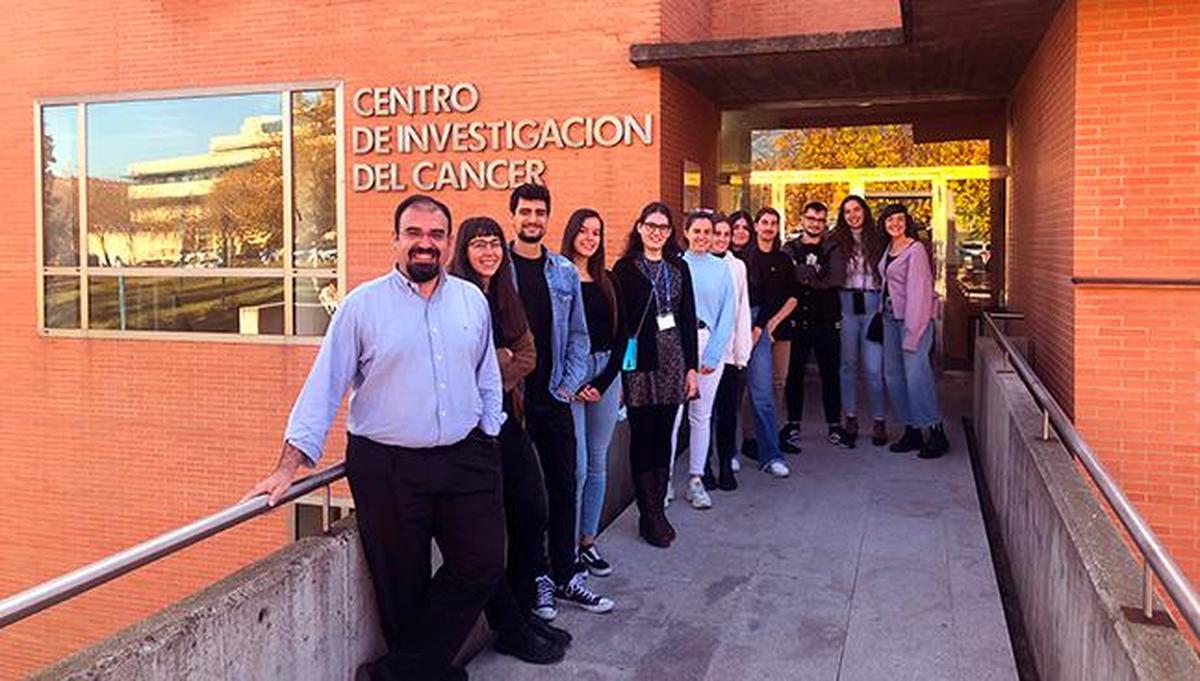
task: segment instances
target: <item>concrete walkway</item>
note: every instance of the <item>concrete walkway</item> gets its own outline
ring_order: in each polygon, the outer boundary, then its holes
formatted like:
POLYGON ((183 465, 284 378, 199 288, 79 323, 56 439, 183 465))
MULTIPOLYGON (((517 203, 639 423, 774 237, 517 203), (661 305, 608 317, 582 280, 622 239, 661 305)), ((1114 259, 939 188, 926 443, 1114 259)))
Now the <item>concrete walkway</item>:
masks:
MULTIPOLYGON (((638 539, 636 511, 631 505, 602 535, 598 545, 616 568, 612 577, 590 579, 590 586, 618 603, 612 614, 593 615, 561 603, 557 624, 570 630, 576 638, 564 661, 547 667, 531 666, 486 649, 468 666, 472 679, 694 679, 727 680, 770 679, 859 680, 1010 679, 1017 678, 961 426, 961 414, 970 408, 970 375, 946 374, 942 385, 952 452, 940 460, 924 461, 861 442, 857 450, 838 450, 824 442, 824 426, 807 427, 803 454, 788 457, 793 476, 781 481, 744 467, 738 492, 713 492, 714 509, 696 512, 680 498, 667 511, 680 536, 669 550, 655 549, 638 539)), ((811 414, 820 404, 814 397, 805 404, 811 414)), ((684 470, 680 467, 675 484, 681 490, 684 470)))

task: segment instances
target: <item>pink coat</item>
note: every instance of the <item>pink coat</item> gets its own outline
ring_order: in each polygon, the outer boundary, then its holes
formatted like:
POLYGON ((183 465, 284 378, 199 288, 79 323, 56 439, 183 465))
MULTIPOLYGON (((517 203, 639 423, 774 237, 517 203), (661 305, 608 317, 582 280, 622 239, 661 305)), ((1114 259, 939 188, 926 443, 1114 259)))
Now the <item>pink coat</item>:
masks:
POLYGON ((903 350, 913 352, 917 351, 920 339, 933 318, 935 309, 935 296, 929 256, 924 245, 919 241, 915 241, 898 256, 890 266, 886 266, 887 254, 879 261, 878 268, 882 277, 886 282, 895 317, 904 321, 903 350))

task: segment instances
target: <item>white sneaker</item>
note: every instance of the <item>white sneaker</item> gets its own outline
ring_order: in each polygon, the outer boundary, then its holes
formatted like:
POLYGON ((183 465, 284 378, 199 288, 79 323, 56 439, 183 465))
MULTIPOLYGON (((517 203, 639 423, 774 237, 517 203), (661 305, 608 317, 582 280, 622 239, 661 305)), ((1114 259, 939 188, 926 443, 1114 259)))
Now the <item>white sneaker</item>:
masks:
POLYGON ((708 509, 712 507, 712 501, 710 495, 704 487, 702 482, 697 480, 690 481, 685 493, 693 508, 700 510, 708 509))
POLYGON ((777 478, 787 478, 790 474, 790 470, 784 462, 780 460, 776 460, 769 463, 763 470, 767 473, 777 478))
POLYGON ((734 456, 730 463, 732 472, 740 472, 741 468, 738 456, 734 456))
POLYGON ((541 575, 535 579, 536 589, 536 605, 532 610, 534 615, 546 621, 554 620, 558 613, 555 595, 555 584, 548 575, 541 575))

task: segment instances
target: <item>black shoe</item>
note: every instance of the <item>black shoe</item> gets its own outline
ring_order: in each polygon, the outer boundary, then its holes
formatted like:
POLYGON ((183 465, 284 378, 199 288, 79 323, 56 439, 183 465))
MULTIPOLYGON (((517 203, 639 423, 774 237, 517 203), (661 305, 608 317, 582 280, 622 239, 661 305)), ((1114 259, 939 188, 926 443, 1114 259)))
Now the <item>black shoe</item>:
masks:
POLYGON ((548 637, 543 637, 529 622, 512 631, 500 633, 494 643, 494 648, 500 653, 512 656, 532 664, 549 664, 560 661, 565 655, 564 648, 548 637))
POLYGON ((888 441, 886 422, 882 419, 874 419, 873 428, 872 445, 879 447, 886 445, 888 441))
POLYGON ((581 547, 579 551, 579 561, 586 569, 591 574, 598 577, 606 577, 612 574, 613 570, 612 566, 601 555, 594 544, 585 548, 581 547))
POLYGON ((725 491, 732 491, 738 489, 738 484, 734 473, 732 469, 730 460, 723 460, 720 465, 718 481, 718 489, 725 491))
POLYGON ((831 444, 844 448, 851 449, 856 448, 856 438, 850 434, 839 425, 831 425, 828 429, 828 439, 831 444))
POLYGON ((801 452, 800 442, 801 436, 799 423, 789 422, 780 430, 778 438, 780 451, 786 454, 796 454, 801 452))
POLYGON ((859 431, 857 419, 855 416, 847 416, 844 420, 844 429, 850 436, 857 437, 859 431))
POLYGON ((931 459, 940 457, 949 451, 949 443, 942 425, 939 424, 930 428, 929 438, 920 452, 917 456, 923 459, 931 459))
POLYGON ((914 428, 910 426, 906 426, 905 431, 900 440, 890 445, 889 450, 895 453, 902 453, 921 450, 924 446, 924 441, 919 429, 914 428))
POLYGON ((528 618, 529 625, 542 637, 551 640, 561 647, 565 648, 570 645, 573 639, 572 635, 566 630, 553 625, 535 616, 528 618))
POLYGON ((719 481, 712 473, 710 469, 706 469, 705 473, 701 476, 701 481, 704 487, 708 492, 719 488, 719 481))
POLYGON ((751 460, 757 461, 758 457, 758 452, 757 441, 752 438, 744 438, 742 444, 741 451, 741 455, 746 457, 751 460))
POLYGON ((441 677, 440 681, 468 681, 468 674, 464 668, 458 667, 450 667, 441 677))

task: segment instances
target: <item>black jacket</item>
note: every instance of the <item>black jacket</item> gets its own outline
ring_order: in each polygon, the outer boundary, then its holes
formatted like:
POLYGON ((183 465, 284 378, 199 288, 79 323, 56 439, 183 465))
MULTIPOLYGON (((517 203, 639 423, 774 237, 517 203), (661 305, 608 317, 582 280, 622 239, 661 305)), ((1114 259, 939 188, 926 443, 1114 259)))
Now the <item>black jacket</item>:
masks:
MULTIPOLYGON (((627 344, 626 339, 636 331, 639 323, 644 319, 638 338, 637 371, 653 371, 658 367, 657 338, 658 328, 656 319, 658 314, 657 305, 653 295, 651 283, 638 268, 634 259, 641 256, 625 256, 615 263, 612 272, 617 284, 618 294, 622 299, 626 323, 625 338, 614 344, 614 352, 619 361, 623 361, 627 344)), ((663 260, 673 271, 673 275, 681 278, 681 297, 679 307, 674 313, 676 325, 679 327, 686 369, 698 369, 698 329, 693 288, 688 267, 681 258, 663 260)))
POLYGON ((604 369, 588 383, 600 392, 604 393, 620 371, 623 359, 628 336, 633 330, 627 328, 628 324, 624 301, 621 291, 621 286, 611 272, 605 270, 604 275, 613 286, 616 307, 615 322, 613 330, 612 350, 608 361, 604 369))
POLYGON ((798 236, 782 248, 795 262, 797 285, 795 291, 797 305, 791 316, 794 332, 808 331, 818 327, 827 328, 836 325, 841 316, 839 294, 836 286, 831 280, 831 259, 836 248, 828 238, 816 245, 804 244, 798 236))

